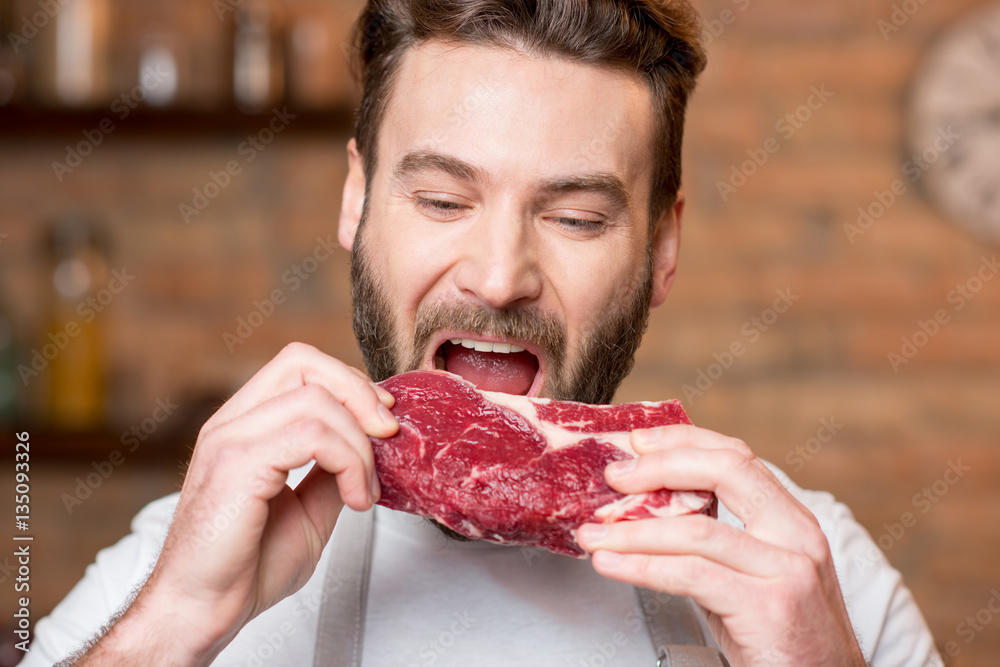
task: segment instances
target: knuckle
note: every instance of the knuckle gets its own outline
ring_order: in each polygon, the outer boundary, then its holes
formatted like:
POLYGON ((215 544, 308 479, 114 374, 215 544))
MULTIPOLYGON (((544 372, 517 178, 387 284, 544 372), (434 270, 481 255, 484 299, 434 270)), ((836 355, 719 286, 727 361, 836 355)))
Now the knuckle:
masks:
POLYGON ((360 399, 367 401, 370 399, 377 401, 378 397, 367 376, 357 369, 337 359, 333 359, 333 363, 339 370, 339 380, 349 392, 348 397, 348 402, 354 401, 360 399))
POLYGON ((279 353, 278 358, 291 361, 298 360, 303 358, 316 352, 316 348, 311 345, 297 341, 293 341, 285 345, 279 353))
POLYGON ((320 438, 327 434, 330 430, 328 426, 323 420, 314 417, 310 417, 301 420, 295 424, 292 430, 292 439, 302 439, 311 440, 320 438))
POLYGON ((637 578, 643 580, 647 580, 653 573, 652 560, 650 556, 646 555, 633 555, 633 570, 637 578))
POLYGON ((762 622, 773 628, 783 628, 789 626, 789 594, 783 590, 777 590, 772 586, 758 588, 754 593, 755 605, 759 611, 762 622))
POLYGON ((350 378, 355 386, 360 390, 366 392, 378 400, 376 385, 365 375, 358 370, 357 374, 351 374, 350 378))
POLYGON ((341 360, 330 356, 329 361, 338 374, 342 376, 342 379, 353 386, 362 386, 367 385, 367 379, 360 370, 348 364, 341 360))
POLYGON ((228 442, 216 448, 210 457, 211 461, 210 470, 223 472, 232 470, 236 468, 246 461, 247 457, 247 445, 238 441, 228 442))
POLYGON ((728 471, 732 473, 743 473, 751 468, 755 459, 752 454, 747 454, 730 450, 725 455, 725 466, 728 471))
POLYGON ((352 382, 355 395, 363 397, 365 401, 371 405, 374 410, 380 402, 377 390, 371 384, 367 379, 354 377, 352 382))
POLYGON ((350 470, 365 467, 365 458, 342 434, 336 433, 327 446, 329 448, 338 450, 337 456, 340 463, 344 470, 350 470))
POLYGON ((340 438, 338 444, 344 448, 347 453, 347 460, 345 464, 347 469, 360 468, 364 468, 366 462, 362 454, 352 447, 342 438, 340 438))
POLYGON ((793 598, 800 597, 808 591, 812 589, 819 579, 816 563, 808 556, 804 554, 792 554, 786 565, 788 576, 784 579, 788 592, 793 598))
POLYGON ((700 515, 692 518, 688 525, 689 538, 696 543, 705 543, 709 542, 715 537, 716 527, 716 520, 700 515))
POLYGON ((307 383, 297 390, 305 401, 313 405, 322 405, 330 403, 334 400, 332 394, 326 388, 318 383, 307 383))
POLYGON ((370 381, 368 376, 365 372, 360 369, 356 367, 345 364, 346 368, 353 373, 361 379, 366 382, 370 381))
POLYGON ((219 426, 217 426, 211 419, 201 426, 196 439, 196 447, 200 446, 203 449, 210 446, 215 441, 215 435, 218 431, 219 426))
POLYGON ((755 457, 751 449, 744 440, 734 437, 729 439, 733 449, 748 459, 753 459, 755 457))
POLYGON ((692 581, 698 581, 704 579, 707 574, 705 561, 701 558, 696 556, 688 557, 686 564, 687 578, 692 581))
POLYGON ((809 529, 802 531, 803 551, 810 560, 821 567, 825 567, 832 564, 832 558, 828 542, 826 537, 815 520, 813 520, 814 524, 809 529))

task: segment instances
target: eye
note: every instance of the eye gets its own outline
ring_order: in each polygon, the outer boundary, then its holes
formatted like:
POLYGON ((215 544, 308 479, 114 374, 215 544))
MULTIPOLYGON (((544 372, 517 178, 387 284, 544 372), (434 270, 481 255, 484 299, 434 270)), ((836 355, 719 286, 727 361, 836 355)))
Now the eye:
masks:
POLYGON ((599 236, 606 230, 607 225, 604 221, 566 216, 553 216, 546 218, 567 234, 580 238, 590 238, 599 236))
POLYGON ((553 219, 566 226, 577 229, 591 231, 598 231, 603 226, 603 222, 592 220, 567 217, 558 217, 553 219))
POLYGON ((414 198, 415 205, 424 212, 437 217, 447 217, 470 207, 462 203, 454 201, 435 199, 418 196, 414 198))

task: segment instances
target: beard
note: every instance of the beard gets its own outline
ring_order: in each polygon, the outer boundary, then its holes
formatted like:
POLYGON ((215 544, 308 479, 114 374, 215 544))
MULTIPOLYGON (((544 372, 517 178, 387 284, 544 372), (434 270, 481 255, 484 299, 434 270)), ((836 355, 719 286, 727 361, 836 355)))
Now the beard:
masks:
POLYGON ((545 351, 548 367, 542 394, 550 398, 596 404, 610 404, 618 388, 633 367, 635 354, 648 323, 652 285, 652 253, 647 251, 642 278, 584 335, 578 359, 566 360, 566 328, 554 317, 533 306, 492 310, 469 304, 432 303, 418 308, 414 334, 408 345, 395 323, 391 301, 371 264, 364 242, 364 214, 356 236, 351 258, 352 323, 367 372, 373 381, 380 382, 396 374, 421 368, 427 346, 436 333, 447 329, 533 342, 545 351))
MULTIPOLYGON (((557 400, 568 400, 594 404, 610 404, 618 387, 632 369, 635 354, 648 323, 652 285, 652 245, 648 247, 642 278, 584 335, 578 359, 566 361, 566 328, 554 317, 532 306, 497 310, 481 308, 472 304, 434 303, 418 308, 410 349, 395 323, 391 301, 370 261, 363 234, 367 212, 366 201, 351 254, 352 322, 368 374, 373 381, 380 382, 398 373, 419 369, 426 357, 426 348, 436 333, 446 329, 527 341, 537 344, 546 354, 547 372, 542 394, 557 400)), ((431 519, 427 519, 448 538, 457 541, 470 540, 431 519)))

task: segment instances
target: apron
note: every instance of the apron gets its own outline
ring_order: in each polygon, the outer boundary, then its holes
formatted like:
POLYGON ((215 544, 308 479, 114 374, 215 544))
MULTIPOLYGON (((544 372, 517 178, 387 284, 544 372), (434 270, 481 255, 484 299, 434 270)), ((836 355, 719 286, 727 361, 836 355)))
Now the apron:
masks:
MULTIPOLYGON (((324 591, 318 626, 314 667, 360 667, 361 662, 374 526, 374 510, 359 513, 344 507, 338 520, 338 529, 324 579, 324 591)), ((636 587, 636 593, 657 658, 655 667, 729 667, 728 660, 717 651, 707 647, 694 603, 689 597, 669 596, 664 600, 664 594, 636 587)))

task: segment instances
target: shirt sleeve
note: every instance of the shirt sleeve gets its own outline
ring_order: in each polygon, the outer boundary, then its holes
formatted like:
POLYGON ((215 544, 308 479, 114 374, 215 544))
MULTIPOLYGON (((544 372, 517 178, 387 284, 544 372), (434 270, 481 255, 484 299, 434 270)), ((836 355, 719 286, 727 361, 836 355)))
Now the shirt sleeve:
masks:
POLYGON ((780 469, 768 464, 785 487, 816 516, 828 541, 847 609, 865 658, 872 667, 930 667, 944 664, 936 649, 932 635, 912 595, 903 582, 900 573, 894 569, 866 530, 854 518, 848 507, 828 493, 801 489, 780 469))
POLYGON ((84 576, 48 616, 38 621, 33 639, 20 667, 47 667, 65 658, 94 636, 126 602, 131 592, 145 580, 155 563, 164 542, 180 492, 152 501, 134 517, 131 523, 131 533, 115 544, 98 552, 94 563, 87 566, 84 576))

